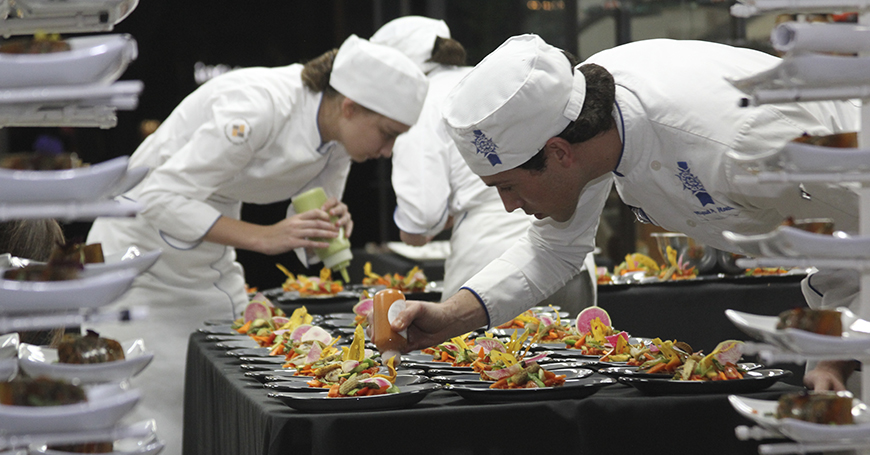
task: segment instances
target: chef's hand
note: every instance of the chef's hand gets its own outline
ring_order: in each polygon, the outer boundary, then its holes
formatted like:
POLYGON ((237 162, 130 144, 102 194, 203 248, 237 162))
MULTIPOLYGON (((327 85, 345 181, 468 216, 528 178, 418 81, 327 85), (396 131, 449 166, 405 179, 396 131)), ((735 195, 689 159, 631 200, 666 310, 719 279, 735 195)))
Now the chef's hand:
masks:
POLYGON ((481 327, 487 324, 487 316, 483 306, 472 293, 466 290, 462 290, 443 303, 438 303, 419 301, 407 301, 406 307, 392 323, 392 327, 395 331, 408 330, 408 344, 407 351, 422 349, 436 345, 450 338, 461 335, 481 327))
POLYGON ((322 241, 310 240, 315 238, 328 239, 338 237, 339 229, 331 221, 328 213, 321 210, 311 210, 285 219, 272 225, 261 225, 239 220, 229 217, 221 216, 206 234, 204 240, 234 247, 271 255, 283 253, 298 248, 328 248, 328 243, 322 241))
POLYGON ((347 205, 341 202, 334 197, 330 197, 324 204, 321 209, 329 214, 330 216, 338 218, 335 224, 336 227, 344 227, 345 233, 345 237, 349 238, 353 229, 353 223, 347 205))
POLYGON ((408 233, 404 231, 400 231, 400 238, 403 243, 413 246, 422 246, 428 243, 433 237, 420 234, 416 234, 408 233))
POLYGON ((849 361, 820 361, 814 369, 808 372, 803 379, 804 385, 811 390, 822 391, 841 391, 846 390, 845 382, 855 367, 855 362, 849 361))
POLYGON ((266 227, 263 235, 260 239, 258 252, 271 255, 283 253, 298 248, 326 248, 330 245, 326 242, 314 239, 330 239, 338 236, 339 230, 330 220, 330 216, 323 210, 310 210, 284 219, 277 223, 266 227))

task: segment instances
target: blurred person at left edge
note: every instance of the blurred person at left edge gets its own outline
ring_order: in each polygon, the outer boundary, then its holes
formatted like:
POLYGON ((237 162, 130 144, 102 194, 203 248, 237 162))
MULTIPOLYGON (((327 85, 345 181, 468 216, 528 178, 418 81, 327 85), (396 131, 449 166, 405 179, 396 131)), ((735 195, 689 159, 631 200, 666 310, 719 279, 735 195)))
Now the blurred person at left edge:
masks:
POLYGON ((98 218, 88 235, 88 243, 101 243, 107 256, 135 246, 144 251, 162 250, 162 256, 151 269, 139 277, 116 305, 147 306, 150 312, 144 321, 98 328, 104 336, 126 339, 142 338, 155 355, 153 362, 134 382, 144 393, 136 412, 143 418, 156 418, 161 437, 167 441, 166 454, 181 453, 183 379, 188 336, 207 318, 231 319, 247 302, 243 269, 236 260, 235 247, 266 254, 279 254, 295 249, 304 265, 320 260, 309 251, 329 245, 309 238, 335 238, 342 226, 349 237, 353 224, 347 206, 340 201, 352 162, 390 156, 395 138, 417 122, 429 85, 421 70, 401 52, 351 35, 337 50, 329 51, 310 62, 283 67, 239 69, 214 78, 189 95, 131 156, 130 167, 147 166, 152 170, 141 183, 121 197, 140 202, 145 208, 134 218, 98 218), (318 210, 295 214, 290 207, 286 219, 272 225, 258 225, 240 220, 242 203, 266 204, 286 200, 315 187, 323 187, 330 199, 318 210), (339 219, 331 224, 330 215, 339 219))

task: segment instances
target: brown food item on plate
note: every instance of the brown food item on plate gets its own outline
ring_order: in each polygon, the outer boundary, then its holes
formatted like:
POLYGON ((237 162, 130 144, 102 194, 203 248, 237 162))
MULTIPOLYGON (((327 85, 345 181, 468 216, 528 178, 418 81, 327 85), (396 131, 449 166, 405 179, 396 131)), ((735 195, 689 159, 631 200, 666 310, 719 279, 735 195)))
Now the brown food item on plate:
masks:
POLYGON ((49 264, 32 264, 21 268, 15 269, 9 269, 3 272, 3 278, 8 280, 45 282, 46 281, 59 281, 72 280, 78 278, 78 273, 82 268, 81 264, 59 264, 55 265, 49 264))
POLYGON ((68 242, 62 244, 58 243, 52 251, 48 261, 50 264, 63 263, 76 263, 80 264, 97 263, 101 263, 105 262, 100 242, 86 245, 78 242, 68 242))
POLYGON ((804 143, 812 145, 837 148, 854 148, 858 147, 857 132, 846 132, 820 136, 814 136, 806 134, 792 140, 792 142, 804 143))
POLYGON ((85 443, 69 445, 48 446, 48 449, 62 452, 77 453, 110 453, 114 451, 114 442, 93 442, 91 443, 85 443))
POLYGON ((806 308, 796 308, 791 310, 787 310, 779 314, 779 320, 777 323, 776 328, 780 330, 787 328, 794 328, 824 335, 837 336, 842 336, 842 328, 841 313, 836 310, 818 310, 806 308))
POLYGON ((21 378, 8 382, 0 383, 0 404, 19 406, 53 406, 73 404, 87 401, 87 397, 81 387, 64 381, 51 379, 43 377, 37 378, 21 378))
POLYGON ((116 340, 100 337, 98 333, 91 330, 88 330, 86 335, 74 334, 65 334, 62 340, 58 347, 58 359, 60 363, 75 364, 90 364, 124 360, 125 357, 123 349, 120 344, 116 340))
POLYGON ((39 171, 54 170, 63 170, 82 167, 82 162, 76 153, 64 153, 56 154, 33 152, 21 152, 4 155, 0 161, 0 168, 4 168, 16 170, 35 170, 39 171))
POLYGON ((8 40, 0 45, 0 53, 19 54, 41 54, 68 51, 72 48, 68 43, 54 36, 38 36, 31 38, 17 38, 8 40))
POLYGON ((852 413, 853 401, 852 393, 846 392, 818 391, 801 391, 782 395, 779 399, 776 414, 777 418, 792 418, 813 423, 826 424, 853 424, 853 419, 852 413))

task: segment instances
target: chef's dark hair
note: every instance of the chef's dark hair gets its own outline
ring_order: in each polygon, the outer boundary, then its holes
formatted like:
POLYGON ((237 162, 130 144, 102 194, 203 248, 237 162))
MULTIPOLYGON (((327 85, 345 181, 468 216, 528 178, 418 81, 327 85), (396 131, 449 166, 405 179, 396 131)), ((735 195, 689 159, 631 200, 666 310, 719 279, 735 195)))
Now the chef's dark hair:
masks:
POLYGON ((301 74, 301 78, 305 87, 315 92, 324 92, 324 95, 332 96, 339 93, 329 85, 330 77, 335 57, 338 53, 338 49, 333 49, 328 51, 316 58, 305 63, 301 74))
POLYGON ((428 61, 444 65, 461 66, 466 65, 467 59, 467 55, 465 50, 461 43, 451 38, 436 37, 435 42, 431 56, 428 61))
MULTIPOLYGON (((612 75, 604 68, 596 64, 589 63, 577 67, 586 79, 586 96, 580 113, 577 119, 569 124, 563 131, 556 136, 565 140, 572 144, 584 142, 615 127, 613 122, 612 112, 615 99, 615 84, 612 75)), ((543 171, 546 167, 546 161, 543 149, 526 162, 519 166, 520 168, 533 171, 543 171)), ((567 58, 572 62, 572 67, 576 66, 575 59, 569 53, 565 53, 567 58)))

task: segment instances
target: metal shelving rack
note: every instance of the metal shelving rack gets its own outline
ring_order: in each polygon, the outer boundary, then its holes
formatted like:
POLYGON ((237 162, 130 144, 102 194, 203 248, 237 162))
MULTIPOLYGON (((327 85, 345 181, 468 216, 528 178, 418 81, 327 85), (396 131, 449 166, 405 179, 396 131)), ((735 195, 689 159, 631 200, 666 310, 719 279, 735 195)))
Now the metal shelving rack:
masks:
MULTIPOLYGON (((141 81, 122 81, 113 86, 45 87, 0 90, 0 97, 6 100, 31 91, 58 92, 57 96, 41 104, 28 103, 6 104, 0 107, 0 127, 15 126, 64 126, 112 128, 116 123, 115 109, 135 110, 142 87, 141 81), (85 102, 69 97, 66 92, 72 91, 89 96, 85 102)), ((64 33, 98 32, 111 31, 114 25, 127 17, 138 4, 138 0, 67 0, 62 2, 42 0, 0 0, 0 36, 25 35, 41 31, 64 33)), ((109 428, 63 433, 23 433, 7 434, 0 427, 0 450, 4 453, 26 454, 31 452, 29 448, 47 444, 70 444, 129 438, 144 438, 157 434, 152 421, 129 425, 121 424, 109 428)), ((147 317, 147 308, 136 308, 114 311, 101 311, 97 309, 84 309, 35 313, 6 313, 0 304, 0 333, 15 332, 23 330, 40 330, 105 321, 130 321, 147 317)), ((112 200, 46 203, 34 205, 20 203, 4 204, 0 193, 0 221, 28 218, 54 218, 64 220, 91 220, 100 216, 133 216, 142 208, 137 204, 120 204, 112 200)))
MULTIPOLYGON (((805 101, 862 99, 861 128, 858 135, 859 148, 870 148, 870 74, 867 79, 855 84, 832 86, 802 86, 798 84, 785 84, 773 87, 763 87, 747 92, 750 96, 742 101, 744 105, 805 101)), ((731 12, 734 17, 746 17, 765 13, 858 12, 859 26, 870 27, 870 0, 746 0, 733 6, 731 12)), ((839 183, 850 182, 859 199, 859 237, 870 237, 870 173, 792 173, 781 171, 777 172, 761 172, 749 178, 759 182, 805 182, 809 181, 839 183)), ((812 265, 855 269, 861 273, 857 312, 862 319, 870 320, 870 258, 855 260, 770 257, 741 260, 741 266, 803 266, 812 265)), ((758 453, 768 454, 817 452, 828 450, 854 450, 863 453, 870 449, 870 434, 863 440, 828 442, 805 442, 761 444, 758 453)), ((786 351, 773 346, 756 343, 747 343, 748 351, 757 352, 764 362, 815 360, 847 360, 833 352, 829 355, 809 356, 786 351)), ((747 438, 761 439, 774 436, 769 431, 756 427, 738 429, 738 435, 747 438)), ((870 371, 865 367, 861 382, 861 398, 866 403, 870 402, 870 371)), ((870 365, 870 351, 865 358, 859 359, 864 366, 870 365)), ((862 51, 857 57, 868 57, 862 51)))

